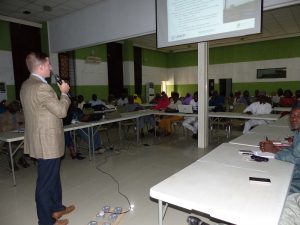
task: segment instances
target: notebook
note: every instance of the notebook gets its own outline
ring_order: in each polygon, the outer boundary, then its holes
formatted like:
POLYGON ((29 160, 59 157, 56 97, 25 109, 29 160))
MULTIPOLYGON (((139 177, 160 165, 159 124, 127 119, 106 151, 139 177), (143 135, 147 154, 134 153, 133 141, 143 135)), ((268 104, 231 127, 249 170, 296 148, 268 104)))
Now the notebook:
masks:
POLYGON ((189 114, 193 113, 193 110, 192 105, 178 105, 178 109, 179 113, 189 113, 189 114))

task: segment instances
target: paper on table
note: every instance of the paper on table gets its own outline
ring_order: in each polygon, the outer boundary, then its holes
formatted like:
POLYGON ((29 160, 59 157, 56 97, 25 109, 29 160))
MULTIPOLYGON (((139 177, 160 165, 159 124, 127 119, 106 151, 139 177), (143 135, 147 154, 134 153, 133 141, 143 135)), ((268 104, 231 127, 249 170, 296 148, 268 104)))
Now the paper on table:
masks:
POLYGON ((256 150, 258 151, 253 151, 253 153, 254 155, 263 157, 268 158, 275 158, 275 154, 273 153, 267 152, 263 152, 260 150, 256 150))

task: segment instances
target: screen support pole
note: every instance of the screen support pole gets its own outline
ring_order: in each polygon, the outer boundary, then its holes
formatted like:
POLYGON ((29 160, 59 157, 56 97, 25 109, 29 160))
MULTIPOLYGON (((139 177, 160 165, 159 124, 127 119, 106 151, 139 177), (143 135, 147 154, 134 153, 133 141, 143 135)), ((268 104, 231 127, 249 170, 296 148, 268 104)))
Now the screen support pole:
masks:
POLYGON ((208 48, 208 42, 200 42, 202 43, 198 43, 198 148, 206 148, 208 145, 208 139, 209 135, 208 128, 208 87, 207 82, 208 84, 208 55, 209 57, 208 48))

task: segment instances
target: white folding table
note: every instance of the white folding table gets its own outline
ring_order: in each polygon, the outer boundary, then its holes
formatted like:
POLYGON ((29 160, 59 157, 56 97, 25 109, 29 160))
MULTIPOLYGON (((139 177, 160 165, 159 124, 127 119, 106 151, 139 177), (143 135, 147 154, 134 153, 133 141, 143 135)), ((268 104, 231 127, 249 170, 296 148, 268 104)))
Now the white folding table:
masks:
POLYGON ((289 187, 293 171, 294 165, 273 159, 268 162, 259 162, 245 161, 243 157, 237 151, 237 146, 227 144, 219 147, 206 156, 202 158, 175 174, 156 185, 150 189, 150 197, 158 199, 159 205, 159 225, 163 225, 163 218, 169 203, 189 210, 194 210, 208 214, 212 217, 228 222, 241 225, 251 225, 256 224, 273 225, 278 223, 289 187), (269 178, 272 184, 254 184, 249 182, 249 177, 256 177, 269 178), (224 150, 227 154, 221 154, 224 150))

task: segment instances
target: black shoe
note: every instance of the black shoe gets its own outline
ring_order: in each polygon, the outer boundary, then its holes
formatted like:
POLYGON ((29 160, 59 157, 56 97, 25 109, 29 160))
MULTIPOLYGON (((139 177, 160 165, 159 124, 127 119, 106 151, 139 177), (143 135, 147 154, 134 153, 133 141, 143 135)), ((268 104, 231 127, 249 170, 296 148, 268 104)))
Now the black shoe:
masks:
POLYGON ((194 139, 198 139, 198 134, 193 134, 192 137, 194 139))
POLYGON ((76 157, 77 160, 82 160, 86 158, 84 157, 79 154, 77 154, 76 157))
POLYGON ((74 156, 72 156, 72 159, 75 159, 82 160, 86 158, 80 155, 82 154, 78 153, 74 156))
POLYGON ((151 129, 149 129, 148 132, 149 133, 153 134, 155 131, 155 129, 153 128, 151 129))
POLYGON ((20 159, 19 157, 18 164, 20 165, 24 168, 26 168, 30 166, 26 160, 25 157, 21 157, 20 159))

